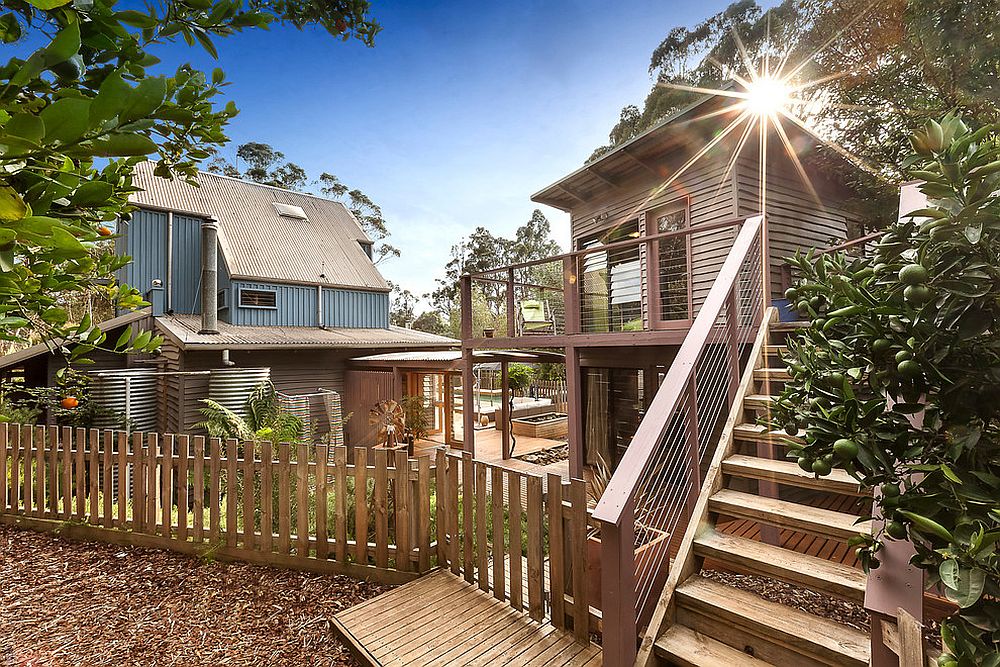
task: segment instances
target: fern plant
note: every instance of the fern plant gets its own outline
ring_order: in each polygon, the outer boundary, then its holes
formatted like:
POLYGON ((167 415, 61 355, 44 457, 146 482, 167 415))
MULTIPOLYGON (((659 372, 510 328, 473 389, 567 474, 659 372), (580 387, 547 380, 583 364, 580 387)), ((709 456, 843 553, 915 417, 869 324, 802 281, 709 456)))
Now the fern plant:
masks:
POLYGON ((304 424, 300 418, 282 410, 276 390, 269 380, 253 388, 244 405, 246 417, 241 416, 231 409, 211 399, 202 399, 203 407, 198 410, 205 419, 195 426, 205 429, 211 437, 244 441, 253 440, 266 440, 276 442, 293 442, 301 439, 304 433, 304 424))

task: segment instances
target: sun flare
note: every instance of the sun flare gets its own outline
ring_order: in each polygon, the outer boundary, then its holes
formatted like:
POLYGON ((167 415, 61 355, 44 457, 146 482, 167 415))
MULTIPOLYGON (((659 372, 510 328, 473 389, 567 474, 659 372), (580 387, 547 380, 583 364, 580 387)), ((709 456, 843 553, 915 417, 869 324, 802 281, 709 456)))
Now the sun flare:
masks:
POLYGON ((773 116, 786 110, 792 102, 792 87, 787 80, 772 76, 766 76, 751 81, 746 93, 745 106, 751 113, 757 116, 773 116))

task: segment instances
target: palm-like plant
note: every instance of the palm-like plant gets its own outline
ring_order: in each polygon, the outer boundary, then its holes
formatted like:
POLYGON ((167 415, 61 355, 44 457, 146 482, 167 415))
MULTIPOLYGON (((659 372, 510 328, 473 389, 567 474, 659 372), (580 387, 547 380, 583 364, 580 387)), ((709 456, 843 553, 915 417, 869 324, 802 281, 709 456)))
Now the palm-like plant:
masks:
POLYGON ((246 417, 241 416, 232 410, 211 399, 202 399, 203 406, 199 411, 205 419, 195 426, 206 429, 210 436, 224 439, 251 440, 269 440, 275 442, 295 442, 303 436, 304 425, 301 419, 282 410, 276 390, 269 380, 253 388, 244 405, 246 417))

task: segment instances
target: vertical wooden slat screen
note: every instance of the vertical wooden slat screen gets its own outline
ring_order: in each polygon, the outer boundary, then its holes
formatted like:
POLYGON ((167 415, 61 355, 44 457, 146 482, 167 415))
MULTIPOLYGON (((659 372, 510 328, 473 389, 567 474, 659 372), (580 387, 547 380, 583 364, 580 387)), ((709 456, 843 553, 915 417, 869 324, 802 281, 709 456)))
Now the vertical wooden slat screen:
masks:
POLYGON ((447 512, 449 505, 447 501, 449 497, 447 490, 447 464, 445 448, 438 448, 435 453, 435 495, 438 500, 435 504, 436 524, 437 558, 439 566, 445 566, 448 561, 448 516, 447 512))
POLYGON ((451 457, 446 457, 447 463, 447 479, 448 479, 446 504, 448 509, 449 559, 452 573, 458 575, 461 570, 461 564, 459 558, 459 532, 458 527, 459 523, 458 516, 459 500, 458 485, 459 461, 451 457))
POLYGON ((430 456, 421 456, 418 460, 418 474, 416 500, 417 505, 416 522, 418 537, 419 555, 418 566, 420 572, 427 572, 430 568, 431 551, 430 516, 431 495, 430 486, 430 456))
POLYGON ((485 464, 478 462, 473 463, 475 479, 475 533, 476 559, 476 569, 478 573, 478 582, 481 590, 488 591, 490 586, 489 579, 489 554, 487 540, 487 468, 485 464))
POLYGON ((505 600, 505 536, 503 488, 503 469, 493 466, 490 471, 491 477, 492 534, 492 551, 493 583, 494 597, 500 600, 505 600))
POLYGON ((544 588, 543 573, 542 510, 542 498, 543 494, 541 477, 529 476, 527 480, 527 523, 528 543, 527 547, 528 573, 528 607, 530 618, 540 622, 544 616, 543 592, 544 588))
POLYGON ((587 597, 586 564, 587 501, 585 481, 577 479, 571 481, 569 489, 572 508, 572 517, 570 523, 571 537, 569 541, 571 546, 570 553, 573 564, 573 574, 572 578, 574 605, 574 635, 578 641, 586 642, 589 635, 589 609, 587 597))

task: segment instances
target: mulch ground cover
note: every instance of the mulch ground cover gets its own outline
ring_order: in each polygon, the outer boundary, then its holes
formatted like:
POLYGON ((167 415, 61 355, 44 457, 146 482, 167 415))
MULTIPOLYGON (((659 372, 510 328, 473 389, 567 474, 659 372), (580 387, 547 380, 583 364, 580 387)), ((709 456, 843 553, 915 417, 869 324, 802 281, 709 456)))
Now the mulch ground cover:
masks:
POLYGON ((381 586, 341 576, 320 575, 235 563, 211 562, 169 552, 96 543, 81 543, 0 525, 0 667, 159 665, 250 665, 343 666, 355 664, 347 650, 331 633, 330 620, 335 613, 388 590, 381 586))

